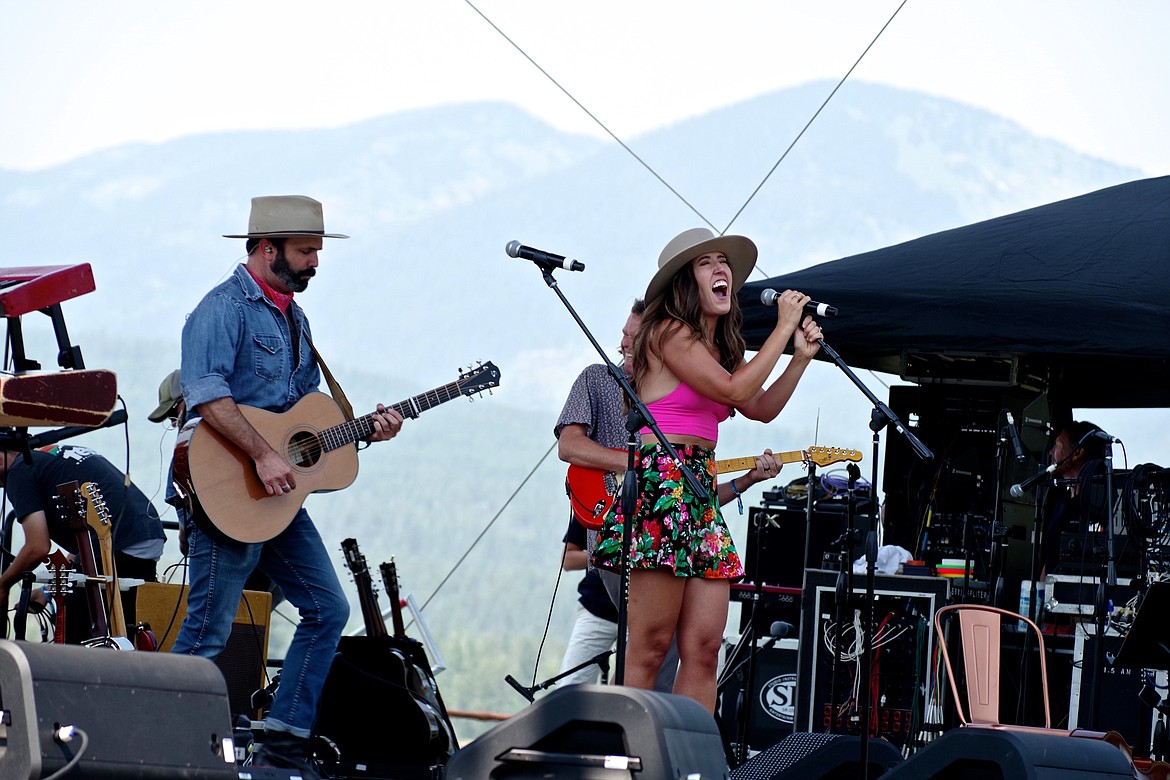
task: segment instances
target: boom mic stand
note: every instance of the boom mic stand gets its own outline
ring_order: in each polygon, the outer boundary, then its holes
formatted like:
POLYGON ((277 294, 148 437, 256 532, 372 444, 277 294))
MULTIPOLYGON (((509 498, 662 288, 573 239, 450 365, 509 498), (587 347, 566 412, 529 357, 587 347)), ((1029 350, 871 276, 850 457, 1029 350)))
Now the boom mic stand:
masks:
MULTIPOLYGON (((1100 699, 1099 690, 1104 676, 1103 672, 1105 633, 1107 622, 1107 605, 1108 593, 1116 588, 1116 565, 1114 553, 1113 502, 1113 461, 1112 446, 1114 439, 1109 437, 1104 449, 1105 481, 1105 509, 1106 561, 1096 595, 1097 641, 1094 656, 1094 674, 1089 709, 1091 721, 1087 727, 1097 729, 1100 699)), ((1108 436, 1099 430, 1086 434, 1086 438, 1099 434, 1108 436)))
MULTIPOLYGON (((876 564, 877 544, 875 530, 878 522, 877 501, 872 499, 870 505, 871 528, 866 539, 867 576, 866 595, 866 618, 863 622, 861 681, 862 699, 859 760, 862 778, 868 777, 868 745, 870 725, 872 649, 870 645, 872 632, 872 612, 874 597, 874 571, 876 564)), ((874 408, 871 412, 870 427, 873 433, 873 451, 871 469, 871 496, 878 483, 878 460, 880 452, 880 431, 888 425, 904 437, 916 455, 923 460, 933 459, 933 454, 901 421, 888 406, 877 397, 856 375, 834 349, 822 339, 818 341, 823 351, 870 401, 874 408)))
POLYGON ((532 686, 524 686, 510 674, 505 676, 505 681, 531 703, 534 702, 534 694, 539 691, 545 690, 553 686, 560 680, 592 665, 597 665, 602 670, 602 683, 609 668, 608 657, 613 654, 614 650, 605 650, 571 668, 532 686))
POLYGON ((831 709, 829 733, 841 733, 841 720, 843 708, 838 707, 836 700, 842 662, 841 648, 842 642, 842 629, 844 625, 846 604, 850 602, 853 590, 852 552, 858 540, 858 535, 854 520, 856 480, 860 477, 860 470, 853 462, 846 465, 848 476, 848 490, 846 506, 846 523, 841 535, 830 545, 838 549, 838 561, 839 571, 835 586, 833 645, 834 649, 829 694, 831 709))
POLYGON ((562 266, 549 259, 532 259, 540 269, 546 284, 555 293, 599 355, 609 374, 623 390, 630 404, 626 425, 629 436, 627 447, 627 468, 621 488, 621 504, 623 515, 623 532, 621 558, 621 577, 616 650, 617 655, 614 682, 619 685, 624 684, 624 678, 629 592, 629 560, 633 519, 639 490, 635 466, 640 439, 637 432, 644 427, 649 427, 677 466, 695 497, 701 501, 707 501, 709 493, 678 455, 643 402, 636 395, 624 371, 613 363, 560 289, 551 271, 562 266))

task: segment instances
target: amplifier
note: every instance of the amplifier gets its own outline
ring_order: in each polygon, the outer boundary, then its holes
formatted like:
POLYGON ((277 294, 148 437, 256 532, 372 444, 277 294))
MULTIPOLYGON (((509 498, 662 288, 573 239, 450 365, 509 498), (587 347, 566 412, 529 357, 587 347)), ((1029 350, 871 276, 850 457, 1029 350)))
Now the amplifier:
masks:
MULTIPOLYGON (((1095 612, 1095 606, 1100 585, 1099 577, 1084 575, 1048 574, 1045 583, 1045 610, 1050 613, 1092 616, 1095 612)), ((1109 599, 1115 605, 1122 605, 1129 601, 1137 592, 1128 580, 1119 579, 1115 588, 1109 590, 1109 599)))
MULTIPOLYGON (((232 714, 245 713, 255 717, 260 716, 251 705, 252 694, 265 686, 269 626, 272 598, 268 591, 244 591, 225 649, 215 661, 227 683, 232 714)), ((149 624, 156 638, 159 652, 170 652, 187 611, 187 587, 169 583, 153 583, 147 582, 136 589, 136 620, 149 624)))

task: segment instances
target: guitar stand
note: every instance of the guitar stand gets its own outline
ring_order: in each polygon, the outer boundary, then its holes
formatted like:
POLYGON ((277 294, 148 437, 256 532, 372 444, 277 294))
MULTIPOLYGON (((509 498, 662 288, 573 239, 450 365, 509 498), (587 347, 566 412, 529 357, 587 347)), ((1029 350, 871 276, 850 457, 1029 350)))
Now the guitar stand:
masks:
POLYGON ((592 665, 596 664, 601 668, 603 681, 607 678, 609 667, 608 658, 616 651, 606 650, 569 669, 530 687, 523 686, 512 675, 506 675, 505 681, 531 703, 534 702, 534 693, 544 690, 554 686, 560 680, 592 665))

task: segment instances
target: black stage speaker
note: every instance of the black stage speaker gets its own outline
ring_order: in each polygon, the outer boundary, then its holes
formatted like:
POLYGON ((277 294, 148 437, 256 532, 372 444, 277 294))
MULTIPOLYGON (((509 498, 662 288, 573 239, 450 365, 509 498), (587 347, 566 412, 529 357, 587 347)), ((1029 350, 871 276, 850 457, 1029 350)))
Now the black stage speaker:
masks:
POLYGON ((724 750, 713 716, 691 698, 626 687, 581 684, 558 688, 456 752, 447 766, 446 780, 483 780, 555 777, 594 780, 675 780, 680 777, 696 780, 721 780, 729 773, 724 750))
POLYGON ((5 740, 0 741, 0 777, 9 780, 35 780, 55 774, 72 762, 76 764, 63 775, 72 780, 168 780, 237 779, 226 685, 220 672, 209 660, 191 656, 144 652, 126 652, 75 646, 0 640, 0 706, 3 710, 5 740), (60 726, 78 730, 70 742, 54 739, 60 726))
MULTIPOLYGON (((439 770, 457 747, 454 732, 422 646, 414 640, 394 637, 342 636, 322 693, 313 735, 328 741, 336 750, 337 766, 331 767, 333 775, 399 779, 439 777, 439 770)), ((319 756, 329 763, 331 756, 319 756)))
MULTIPOLYGON (((863 777, 860 755, 860 737, 817 733, 800 732, 792 734, 733 770, 730 780, 852 780, 863 777)), ((870 739, 867 746, 868 778, 877 778, 902 761, 902 755, 893 745, 880 739, 870 739)))
POLYGON ((1126 755, 1118 748, 1102 740, 1038 732, 1027 732, 986 728, 959 728, 949 731, 931 742, 902 764, 885 775, 883 780, 1133 780, 1134 769, 1126 755))

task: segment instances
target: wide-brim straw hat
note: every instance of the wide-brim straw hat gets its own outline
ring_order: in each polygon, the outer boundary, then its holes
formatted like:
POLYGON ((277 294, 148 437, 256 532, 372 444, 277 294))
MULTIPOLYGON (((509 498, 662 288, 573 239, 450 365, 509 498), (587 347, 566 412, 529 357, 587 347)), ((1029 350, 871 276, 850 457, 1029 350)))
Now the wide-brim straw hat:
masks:
POLYGON ((224 234, 228 238, 272 238, 298 236, 315 236, 330 238, 347 239, 348 235, 324 232, 322 204, 316 200, 305 196, 286 195, 282 196, 261 196, 252 198, 247 234, 224 234))
POLYGON ((695 228, 680 233, 667 244, 660 254, 657 271, 647 287, 644 299, 648 303, 666 292, 675 274, 696 258, 706 254, 716 252, 724 254, 729 262, 733 277, 732 292, 737 292, 747 280, 757 260, 758 250, 754 242, 744 236, 730 235, 717 236, 709 228, 695 228))
POLYGON ((161 422, 173 414, 182 399, 180 383, 180 371, 176 369, 166 376, 160 385, 158 393, 159 405, 147 418, 152 422, 161 422))

